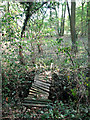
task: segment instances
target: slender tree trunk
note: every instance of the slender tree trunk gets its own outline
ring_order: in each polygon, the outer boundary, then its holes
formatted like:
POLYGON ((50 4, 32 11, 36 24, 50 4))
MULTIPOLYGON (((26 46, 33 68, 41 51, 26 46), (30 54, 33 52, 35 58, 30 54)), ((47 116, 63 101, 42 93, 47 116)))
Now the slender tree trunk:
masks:
MULTIPOLYGON (((10 23, 10 19, 8 22, 9 28, 8 33, 9 31, 9 41, 11 38, 11 32, 10 23)), ((7 6, 7 10, 9 14, 10 12, 10 5, 8 1, 7 6)), ((11 41, 10 40, 10 42, 11 42, 11 41)))
MULTIPOLYGON (((87 3, 87 12, 88 24, 88 75, 87 75, 89 78, 88 80, 90 80, 90 6, 90 1, 88 2, 87 3)), ((89 99, 90 97, 90 87, 88 87, 89 95, 89 99)))
POLYGON ((76 3, 75 2, 71 2, 71 33, 72 41, 73 45, 74 45, 76 41, 75 32, 75 5, 76 3))
MULTIPOLYGON (((69 18, 70 24, 70 33, 71 31, 71 16, 69 6, 68 1, 65 2, 67 2, 67 6, 69 18)), ((72 41, 72 38, 71 39, 72 41)))
MULTIPOLYGON (((50 8, 50 28, 52 28, 52 23, 51 25, 52 17, 52 8, 50 8)), ((50 35, 52 38, 51 32, 50 30, 50 35)))
POLYGON ((71 27, 71 16, 69 7, 68 0, 67 3, 67 7, 69 16, 70 24, 70 29, 71 27))
POLYGON ((62 11, 61 22, 60 34, 60 36, 62 36, 63 26, 63 3, 62 5, 62 11))
POLYGON ((76 6, 76 2, 71 2, 71 32, 72 44, 72 48, 74 51, 76 55, 77 50, 76 41, 76 36, 75 23, 75 12, 76 6))
POLYGON ((64 9, 64 13, 63 22, 63 26, 62 35, 64 35, 64 29, 65 17, 66 9, 66 5, 65 3, 64 9))
POLYGON ((59 28, 59 22, 58 17, 59 19, 58 15, 59 11, 59 2, 57 6, 58 10, 58 13, 55 7, 56 18, 57 22, 56 20, 57 27, 57 31, 58 35, 60 34, 59 31, 60 33, 59 28))
POLYGON ((82 9, 81 20, 81 36, 83 36, 83 16, 84 8, 83 10, 84 3, 82 3, 82 9))
MULTIPOLYGON (((35 37, 33 33, 32 32, 31 30, 32 37, 31 42, 31 54, 32 64, 35 65, 36 59, 35 53, 35 49, 33 43, 34 37, 35 37)), ((30 37, 29 38, 30 40, 30 37)))
MULTIPOLYGON (((60 21, 58 19, 58 35, 60 36, 60 21)), ((60 3, 58 3, 58 17, 59 19, 59 13, 60 3)))
POLYGON ((62 18, 61 25, 60 36, 63 36, 64 34, 64 28, 65 16, 66 9, 66 4, 64 2, 65 5, 62 5, 62 18))
MULTIPOLYGON (((1 64, 2 53, 1 48, 1 43, 0 45, 0 117, 2 120, 2 77, 1 64)), ((2 18, 1 20, 2 16, 2 13, 0 11, 0 28, 1 30, 1 24, 2 18)), ((0 43, 2 40, 2 32, 0 31, 0 43)))
POLYGON ((10 6, 8 1, 8 13, 9 11, 9 6, 10 6))
MULTIPOLYGON (((87 12, 88 24, 88 66, 90 70, 90 2, 87 2, 87 12)), ((89 73, 89 75, 90 75, 90 74, 89 73)))
MULTIPOLYGON (((2 118, 2 76, 1 73, 2 75, 1 70, 1 44, 0 45, 0 118, 2 118)), ((0 31, 0 42, 1 42, 1 38, 2 34, 0 31)), ((1 21, 1 20, 0 19, 0 21, 1 21)), ((1 28, 1 27, 0 26, 0 28, 1 28)))
POLYGON ((23 50, 21 45, 19 45, 19 59, 21 64, 24 65, 25 65, 24 58, 23 54, 22 53, 23 50))
POLYGON ((90 2, 87 2, 87 12, 88 24, 88 52, 89 50, 88 56, 90 56, 90 2))

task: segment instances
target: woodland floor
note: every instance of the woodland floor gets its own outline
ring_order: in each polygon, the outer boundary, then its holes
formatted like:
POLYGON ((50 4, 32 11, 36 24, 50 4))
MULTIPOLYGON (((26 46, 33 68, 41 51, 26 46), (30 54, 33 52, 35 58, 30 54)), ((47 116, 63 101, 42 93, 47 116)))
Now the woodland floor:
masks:
MULTIPOLYGON (((36 60, 36 67, 37 71, 41 72, 43 75, 40 74, 38 77, 36 74, 35 79, 40 79, 41 76, 42 81, 48 77, 46 77, 48 74, 50 80, 51 78, 51 70, 58 72, 58 70, 64 69, 68 70, 72 65, 72 63, 69 58, 69 56, 66 56, 68 55, 62 52, 59 52, 58 54, 58 47, 62 48, 63 47, 71 47, 71 38, 69 36, 65 36, 61 38, 64 40, 62 41, 60 46, 56 44, 56 41, 55 43, 57 37, 44 37, 42 40, 42 46, 41 46, 43 50, 43 53, 39 54, 38 53, 37 45, 34 41, 33 45, 34 47, 35 56, 34 56, 36 60)), ((87 48, 87 43, 88 45, 87 41, 88 43, 87 37, 80 37, 77 39, 78 43, 78 52, 75 57, 71 51, 70 53, 72 58, 75 64, 76 62, 79 67, 87 67, 88 61, 87 50, 86 52, 85 47, 87 48), (85 44, 85 45, 84 47, 83 41, 85 44)), ((22 42, 26 44, 26 46, 23 46, 23 51, 24 57, 29 68, 32 69, 31 67, 33 66, 31 62, 31 46, 30 42, 28 43, 27 41, 29 40, 27 40, 22 42), (30 47, 29 48, 29 49, 26 48, 30 47)), ((43 94, 38 94, 37 97, 37 99, 41 98, 41 97, 45 99, 49 98, 48 97, 48 93, 47 95, 43 94)), ((18 49, 14 54, 14 59, 17 55, 18 53, 18 49)), ((4 51, 8 53, 8 49, 7 51, 6 51, 4 51)), ((3 51, 3 49, 5 50, 5 48, 2 48, 3 51)), ((11 49, 14 49, 13 48, 12 46, 11 49)), ((17 47, 14 48, 15 49, 17 49, 17 47)), ((9 54, 10 56, 10 53, 9 54)), ((29 97, 30 99, 30 96, 29 97)))
MULTIPOLYGON (((50 37, 50 38, 48 37, 43 39, 42 42, 43 56, 41 53, 41 55, 36 52, 38 51, 37 48, 35 49, 36 55, 36 59, 37 63, 39 61, 46 64, 46 66, 50 66, 52 62, 54 65, 54 67, 59 68, 59 69, 65 66, 70 66, 68 65, 72 64, 70 60, 68 63, 68 60, 66 64, 65 62, 66 57, 67 59, 67 55, 64 54, 66 53, 58 52, 58 47, 60 48, 67 47, 71 47, 71 38, 69 36, 66 36, 62 37, 63 41, 62 41, 60 46, 55 43, 57 37, 50 37)), ((87 53, 86 49, 85 51, 85 46, 87 48, 88 41, 86 37, 80 37, 77 39, 78 45, 77 44, 78 48, 78 54, 77 52, 76 56, 72 53, 70 52, 71 55, 74 62, 76 59, 77 64, 81 66, 85 66, 83 67, 87 66, 87 59, 88 61, 87 56, 88 58, 87 53), (85 44, 85 45, 84 47, 83 41, 85 44)))

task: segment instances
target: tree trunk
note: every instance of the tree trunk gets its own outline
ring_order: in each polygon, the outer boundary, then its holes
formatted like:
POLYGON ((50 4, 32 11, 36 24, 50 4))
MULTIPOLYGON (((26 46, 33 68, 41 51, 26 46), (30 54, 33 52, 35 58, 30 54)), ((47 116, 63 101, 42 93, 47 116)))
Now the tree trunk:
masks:
POLYGON ((66 7, 66 3, 64 7, 64 12, 63 21, 63 25, 62 36, 64 35, 64 27, 65 19, 66 7))
MULTIPOLYGON (((1 69, 1 43, 0 45, 0 119, 2 116, 2 82, 1 69)), ((0 34, 0 42, 1 40, 1 32, 0 34)))
MULTIPOLYGON (((89 77, 88 81, 89 79, 90 81, 90 1, 88 2, 87 3, 87 13, 88 25, 88 72, 87 77, 89 77)), ((88 86, 88 91, 90 91, 90 86, 89 88, 88 86)), ((89 93, 89 99, 90 97, 90 92, 89 93)))
POLYGON ((71 2, 71 31, 72 45, 72 49, 75 53, 75 55, 77 51, 76 40, 76 36, 75 23, 75 14, 76 2, 71 2))
MULTIPOLYGON (((34 37, 35 37, 33 33, 32 32, 31 30, 32 37, 31 42, 31 57, 33 66, 34 66, 36 61, 35 50, 33 43, 34 37)), ((30 40, 30 37, 29 38, 30 40)))
MULTIPOLYGON (((2 81, 1 68, 1 58, 0 60, 0 119, 2 116, 2 81)), ((0 59, 1 57, 1 43, 0 45, 0 59)), ((0 41, 1 39, 1 32, 0 34, 0 41)))
POLYGON ((62 4, 62 16, 61 20, 62 18, 61 25, 60 36, 63 36, 64 34, 64 28, 65 16, 66 8, 66 4, 64 2, 65 5, 62 4))
POLYGON ((56 18, 57 30, 58 36, 60 34, 59 27, 59 22, 58 17, 59 19, 58 15, 59 11, 59 2, 57 6, 58 10, 58 14, 56 8, 55 9, 56 14, 56 18))
MULTIPOLYGON (((88 52, 89 50, 88 54, 89 58, 90 56, 90 2, 87 2, 87 12, 88 24, 88 52)), ((90 60, 89 63, 90 65, 90 60)))
POLYGON ((71 27, 71 18, 69 6, 68 1, 67 2, 67 7, 69 16, 70 24, 70 29, 71 27))
MULTIPOLYGON (((52 19, 52 8, 50 8, 50 30, 52 27, 51 23, 52 19)), ((50 32, 50 36, 52 37, 51 33, 51 29, 50 32)))
MULTIPOLYGON (((0 118, 2 118, 2 76, 1 73, 2 75, 1 70, 1 58, 2 54, 1 47, 1 43, 0 46, 0 118)), ((1 30, 1 24, 2 18, 1 20, 2 16, 2 12, 0 12, 0 28, 1 30)), ((0 43, 2 39, 2 32, 0 31, 0 43)))
POLYGON ((25 65, 24 58, 23 54, 22 53, 23 50, 21 45, 19 45, 19 59, 21 64, 24 65, 25 65))
MULTIPOLYGON (((9 34, 9 39, 11 43, 11 30, 10 23, 10 19, 8 22, 9 28, 8 32, 9 34)), ((8 1, 7 6, 7 10, 9 14, 10 12, 10 5, 8 1)))
POLYGON ((84 3, 82 3, 82 9, 81 20, 81 36, 83 36, 83 16, 84 8, 83 10, 84 3))
POLYGON ((63 3, 62 5, 62 12, 61 23, 60 34, 60 36, 62 36, 63 26, 63 3))
POLYGON ((71 2, 71 15, 70 12, 68 1, 67 2, 67 7, 69 16, 70 24, 71 37, 72 43, 72 49, 75 53, 75 55, 77 51, 76 40, 76 36, 75 23, 75 13, 76 3, 75 2, 71 2))
POLYGON ((8 1, 8 13, 9 11, 9 6, 10 6, 8 1))
MULTIPOLYGON (((68 0, 67 2, 67 6, 69 18, 70 24, 70 33, 71 31, 71 16, 69 7, 68 0)), ((71 39, 72 41, 72 36, 71 39)))

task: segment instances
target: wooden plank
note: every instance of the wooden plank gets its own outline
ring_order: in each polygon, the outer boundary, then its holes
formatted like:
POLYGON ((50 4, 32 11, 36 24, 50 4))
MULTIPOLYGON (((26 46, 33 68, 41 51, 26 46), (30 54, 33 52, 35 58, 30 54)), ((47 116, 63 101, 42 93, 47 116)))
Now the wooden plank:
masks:
MULTIPOLYGON (((36 91, 30 90, 29 92, 29 96, 31 94, 37 94, 35 95, 40 94, 45 94, 46 96, 46 93, 41 91, 36 91)), ((47 93, 47 95, 48 95, 48 94, 47 93)))
POLYGON ((40 101, 47 102, 51 102, 51 100, 47 99, 34 99, 24 98, 24 100, 31 101, 40 101))
POLYGON ((41 101, 37 100, 39 101, 35 100, 26 100, 22 103, 27 103, 32 104, 30 103, 35 104, 48 104, 50 102, 45 101, 41 101))
POLYGON ((39 81, 49 84, 51 84, 51 81, 47 80, 49 81, 38 79, 34 81, 39 81))
POLYGON ((35 87, 42 90, 46 92, 49 92, 49 90, 44 88, 40 86, 33 85, 33 87, 35 87))
POLYGON ((33 83, 37 84, 35 83, 39 83, 46 86, 50 87, 51 85, 51 84, 41 81, 36 81, 33 83))
POLYGON ((41 88, 42 90, 49 91, 49 88, 45 87, 47 86, 43 86, 40 84, 33 84, 32 88, 34 86, 41 88))
POLYGON ((31 94, 29 95, 28 95, 27 99, 35 99, 37 95, 32 94, 34 95, 31 94))
POLYGON ((43 91, 39 90, 41 91, 35 93, 29 92, 29 95, 33 94, 37 94, 35 95, 39 94, 43 94, 49 96, 49 93, 42 90, 43 91))
POLYGON ((40 91, 32 88, 28 91, 30 92, 35 93, 42 93, 40 91))
POLYGON ((45 94, 39 93, 34 93, 30 92, 28 95, 29 100, 30 98, 34 98, 34 97, 39 99, 43 97, 45 98, 46 96, 46 98, 50 95, 48 94, 47 94, 43 93, 45 94))
POLYGON ((30 97, 32 94, 32 96, 36 96, 38 94, 29 93, 30 97))
MULTIPOLYGON (((41 94, 49 96, 49 93, 44 91, 40 89, 39 90, 40 93, 35 93, 37 94, 41 94)), ((31 94, 30 92, 29 95, 31 94)))
POLYGON ((38 83, 34 83, 33 85, 39 86, 45 88, 45 89, 49 89, 49 87, 45 85, 38 83))
POLYGON ((29 92, 33 94, 35 94, 39 93, 38 92, 30 89, 30 91, 29 92), (36 92, 37 92, 37 93, 36 93, 36 92))
POLYGON ((34 88, 35 87, 31 87, 30 90, 37 91, 35 92, 45 94, 50 95, 48 93, 42 90, 34 88))
POLYGON ((34 104, 22 103, 23 106, 30 107, 49 107, 49 105, 36 104, 34 104))
POLYGON ((33 107, 49 107, 47 106, 54 104, 50 101, 52 100, 46 99, 41 99, 37 100, 36 98, 36 100, 30 99, 25 98, 23 104, 24 106, 33 107))

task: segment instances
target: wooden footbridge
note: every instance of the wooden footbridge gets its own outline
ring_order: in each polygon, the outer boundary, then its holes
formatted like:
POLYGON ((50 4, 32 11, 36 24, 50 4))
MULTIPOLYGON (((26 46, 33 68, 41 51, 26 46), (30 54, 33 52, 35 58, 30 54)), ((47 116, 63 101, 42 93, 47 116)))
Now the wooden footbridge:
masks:
POLYGON ((51 71, 46 71, 48 72, 44 71, 46 72, 40 73, 35 75, 34 82, 33 81, 32 86, 29 90, 29 94, 27 98, 24 98, 24 100, 22 104, 22 105, 26 107, 31 107, 29 108, 34 107, 48 107, 49 104, 51 104, 51 102, 48 98, 51 84, 52 80, 52 76, 51 78, 52 74, 51 76, 51 71))

